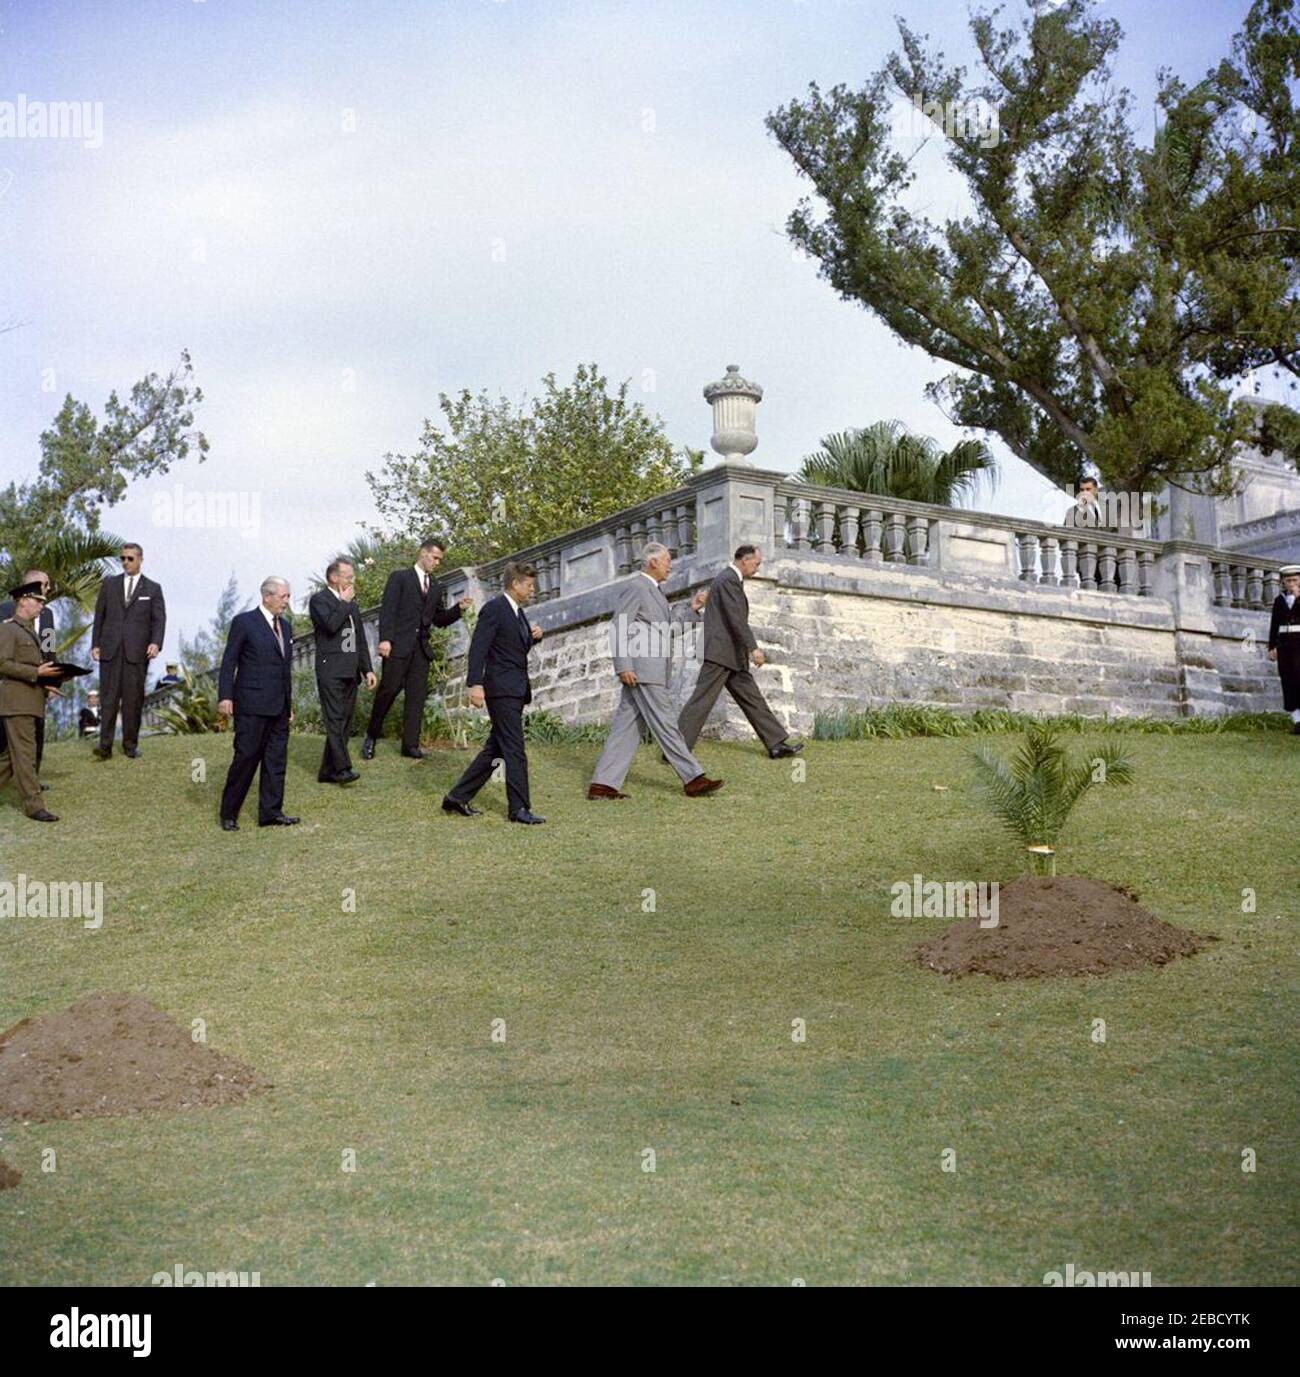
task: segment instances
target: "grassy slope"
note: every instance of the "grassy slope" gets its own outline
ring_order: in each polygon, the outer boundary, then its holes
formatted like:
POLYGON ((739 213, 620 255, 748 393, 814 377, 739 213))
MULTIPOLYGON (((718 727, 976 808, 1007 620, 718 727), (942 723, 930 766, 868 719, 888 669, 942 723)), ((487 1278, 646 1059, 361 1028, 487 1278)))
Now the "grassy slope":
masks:
POLYGON ((507 825, 498 785, 482 819, 446 819, 435 807, 464 757, 399 761, 390 742, 351 792, 315 784, 320 739, 293 740, 288 800, 302 827, 221 834, 214 818, 229 742, 205 737, 147 742, 143 760, 95 764, 82 745, 56 745, 46 769, 58 828, 27 823, 6 791, 0 811, 0 877, 103 879, 108 917, 98 933, 63 920, 0 920, 0 1026, 106 988, 139 991, 182 1021, 205 1017, 210 1044, 252 1062, 277 1088, 244 1106, 130 1120, 0 1126, 0 1151, 26 1178, 0 1197, 0 1283, 137 1282, 174 1266, 256 1269, 274 1283, 581 1282, 1037 1283, 1053 1267, 1150 1270, 1155 1284, 1295 1282, 1297 1233, 1296 807, 1300 741, 1268 736, 1130 739, 1140 782, 1083 803, 1065 865, 1134 888, 1159 916, 1223 936, 1207 954, 1147 973, 1048 983, 946 982, 909 963, 911 948, 936 922, 890 918, 887 887, 898 878, 1014 878, 1020 854, 968 800, 967 741, 913 740, 811 745, 804 784, 750 745, 704 744, 704 765, 728 780, 718 798, 687 802, 649 749, 640 754, 625 804, 588 804, 582 796, 598 747, 534 747, 534 803, 552 822, 540 830, 507 825), (208 751, 208 783, 190 783, 190 758, 208 751), (1240 913, 1242 887, 1258 891, 1258 913, 1240 913), (44 1146, 58 1149, 58 1172, 40 1172, 44 1146), (1257 1150, 1258 1173, 1240 1171, 1241 1148, 1257 1150), (341 912, 343 887, 357 887, 357 913, 341 912), (807 1019, 807 1043, 791 1042, 791 1019, 807 1019), (496 1017, 508 1021, 505 1045, 488 1040, 496 1017), (1088 1037, 1096 1017, 1108 1021, 1105 1046, 1088 1037), (345 1148, 360 1156, 355 1175, 339 1170, 345 1148), (642 913, 642 888, 657 890, 657 912, 642 913), (944 1149, 956 1149, 956 1174, 939 1170, 944 1149))

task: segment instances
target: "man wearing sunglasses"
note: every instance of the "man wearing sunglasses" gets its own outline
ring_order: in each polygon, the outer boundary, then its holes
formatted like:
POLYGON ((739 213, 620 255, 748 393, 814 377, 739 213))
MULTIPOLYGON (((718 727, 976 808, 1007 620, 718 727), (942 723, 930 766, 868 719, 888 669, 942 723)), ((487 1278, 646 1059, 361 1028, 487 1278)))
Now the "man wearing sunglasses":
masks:
POLYGON ((91 656, 100 666, 101 727, 99 744, 92 753, 101 761, 110 758, 119 709, 122 716, 122 744, 126 756, 139 757, 138 739, 149 662, 159 654, 165 635, 165 604, 161 587, 141 572, 142 548, 133 542, 123 546, 121 557, 123 573, 102 580, 94 614, 91 656))

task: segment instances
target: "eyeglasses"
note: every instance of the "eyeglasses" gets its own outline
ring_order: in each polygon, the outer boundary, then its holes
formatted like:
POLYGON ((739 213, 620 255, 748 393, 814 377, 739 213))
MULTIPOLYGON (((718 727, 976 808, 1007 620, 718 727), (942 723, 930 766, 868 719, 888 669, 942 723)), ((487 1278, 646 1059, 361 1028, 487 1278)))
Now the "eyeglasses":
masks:
POLYGON ((135 562, 139 556, 132 554, 128 555, 124 554, 120 558, 123 563, 135 562))

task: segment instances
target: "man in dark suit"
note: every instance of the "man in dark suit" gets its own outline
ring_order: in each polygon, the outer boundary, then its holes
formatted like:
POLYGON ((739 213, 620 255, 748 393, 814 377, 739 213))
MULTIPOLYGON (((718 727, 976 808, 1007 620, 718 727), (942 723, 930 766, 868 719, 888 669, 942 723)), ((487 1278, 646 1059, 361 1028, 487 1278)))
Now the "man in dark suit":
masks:
POLYGON ((100 664, 101 723, 99 744, 92 753, 104 761, 111 756, 118 713, 121 709, 123 750, 128 757, 140 757, 138 742, 148 665, 159 653, 165 636, 165 604, 161 587, 142 573, 142 547, 130 542, 122 548, 123 573, 105 579, 101 585, 93 617, 91 657, 100 664))
POLYGON ((522 711, 532 697, 526 660, 534 645, 542 639, 542 628, 531 625, 524 611, 536 591, 536 569, 527 563, 511 562, 504 567, 503 593, 485 603, 478 616, 469 649, 466 682, 470 702, 477 707, 486 707, 492 726, 484 747, 444 798, 442 809, 469 817, 480 813, 469 802, 487 781, 497 759, 504 759, 509 820, 524 824, 542 824, 545 820, 531 812, 522 711))
POLYGON ((430 537, 421 543, 414 567, 393 572, 387 580, 380 609, 378 653, 384 662, 380 686, 376 695, 361 753, 363 760, 373 759, 377 740, 383 735, 384 719, 399 693, 404 693, 402 744, 401 755, 422 760, 419 740, 433 651, 429 641, 430 628, 451 626, 472 603, 467 597, 449 609, 443 605, 444 592, 435 585, 432 575, 444 559, 445 543, 430 537))
POLYGON ((786 729, 768 706, 747 665, 762 666, 766 660, 749 626, 749 602, 744 590, 744 580, 755 575, 763 560, 756 546, 746 544, 737 548, 733 561, 714 578, 705 609, 700 671, 695 688, 679 717, 679 728, 689 750, 693 749, 719 693, 725 687, 765 745, 771 759, 795 755, 803 749, 803 743, 790 743, 786 729))
POLYGON ((260 607, 238 614, 232 621, 219 672, 219 711, 234 719, 234 749, 220 805, 221 827, 228 831, 238 830, 237 817, 255 773, 259 773, 259 826, 295 825, 300 819, 284 815, 283 803, 289 729, 292 718, 292 627, 283 615, 291 599, 288 581, 272 576, 262 581, 260 607))
MULTIPOLYGON (((52 610, 45 601, 42 605, 35 627, 40 647, 48 659, 52 660, 57 650, 57 641, 52 610)), ((48 599, 50 588, 50 578, 43 570, 29 569, 23 573, 21 585, 40 584, 43 598, 48 599)), ((36 721, 36 765, 39 772, 43 756, 45 722, 43 716, 36 721)), ((14 618, 16 609, 15 600, 11 598, 0 604, 0 623, 14 618)), ((0 755, 6 750, 4 719, 0 716, 0 755)), ((42 791, 48 786, 41 784, 42 791)))
POLYGON ((1282 590, 1275 599, 1271 614, 1267 653, 1269 660, 1277 663, 1283 694, 1283 706, 1293 720, 1292 734, 1300 735, 1300 564, 1288 564, 1280 569, 1282 590))
POLYGON ((308 609, 315 633, 316 677, 326 740, 318 776, 319 783, 350 784, 361 777, 352 768, 348 745, 359 682, 364 680, 372 691, 377 684, 360 613, 355 601, 354 568, 346 559, 337 558, 326 568, 326 587, 310 597, 308 609))

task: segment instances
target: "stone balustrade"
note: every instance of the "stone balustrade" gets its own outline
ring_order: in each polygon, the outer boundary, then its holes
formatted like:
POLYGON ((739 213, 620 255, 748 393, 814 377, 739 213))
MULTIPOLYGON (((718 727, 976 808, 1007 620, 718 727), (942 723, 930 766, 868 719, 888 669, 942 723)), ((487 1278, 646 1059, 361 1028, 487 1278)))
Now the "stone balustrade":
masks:
MULTIPOLYGON (((788 475, 726 462, 694 475, 683 487, 508 556, 537 566, 538 590, 532 614, 547 636, 534 658, 535 704, 576 721, 598 720, 610 711, 616 691, 603 627, 612 610, 615 584, 639 566, 639 552, 651 540, 667 545, 674 559, 670 598, 708 582, 742 543, 756 544, 766 559, 749 587, 752 623, 769 656, 764 689, 793 726, 806 728, 816 708, 900 700, 1035 710, 1189 715, 1278 707, 1277 676, 1260 649, 1268 610, 1279 588, 1279 562, 1179 540, 1155 541, 1112 530, 1081 529, 800 483, 788 475)), ((469 596, 478 605, 499 591, 506 558, 442 573, 448 600, 469 596)), ((311 663, 312 636, 295 637, 295 664, 311 663)), ((363 613, 372 647, 377 639, 377 607, 363 613)), ((689 691, 695 664, 688 660, 678 691, 689 691)), ((454 628, 452 654, 464 653, 464 630, 454 628)))

